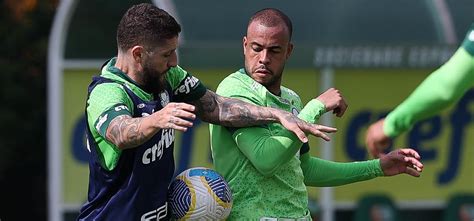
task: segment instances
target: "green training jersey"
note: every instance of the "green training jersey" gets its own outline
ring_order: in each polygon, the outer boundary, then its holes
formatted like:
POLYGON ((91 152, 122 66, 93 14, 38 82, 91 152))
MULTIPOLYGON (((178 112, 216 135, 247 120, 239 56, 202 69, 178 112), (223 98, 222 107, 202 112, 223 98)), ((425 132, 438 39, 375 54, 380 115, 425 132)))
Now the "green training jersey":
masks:
POLYGON ((443 109, 460 99, 474 84, 474 24, 472 24, 461 46, 449 60, 442 66, 425 79, 415 90, 409 97, 387 116, 384 122, 384 132, 387 136, 394 137, 407 130, 413 126, 417 122, 432 116, 438 113, 443 109))
MULTIPOLYGON (((238 146, 234 140, 237 136, 236 129, 215 125, 210 125, 212 155, 215 168, 228 182, 232 191, 234 203, 229 220, 238 219, 256 220, 262 217, 304 217, 307 213, 307 190, 304 182, 304 178, 299 159, 301 143, 288 152, 289 157, 273 171, 262 173, 251 161, 252 157, 248 155, 250 150, 245 150, 238 146)), ((219 95, 236 98, 260 106, 272 107, 298 114, 302 107, 301 101, 298 95, 288 88, 281 87, 281 95, 277 96, 268 91, 265 87, 255 81, 244 72, 246 71, 242 69, 225 78, 218 87, 216 91, 219 95)), ((273 123, 266 126, 271 136, 277 134, 284 129, 279 123, 273 123)), ((264 160, 274 156, 268 155, 255 160, 264 160)), ((296 135, 292 138, 297 140, 296 135)))
MULTIPOLYGON (((91 133, 98 146, 101 158, 100 164, 107 170, 112 170, 116 166, 121 154, 121 150, 106 139, 106 131, 111 121, 116 117, 120 115, 127 115, 132 116, 134 108, 133 102, 123 87, 125 86, 141 99, 147 101, 159 100, 163 106, 170 101, 169 96, 164 93, 156 94, 146 92, 123 72, 114 66, 117 58, 113 58, 102 67, 101 73, 101 77, 108 78, 115 82, 99 84, 92 91, 87 102, 87 118, 91 133)), ((198 79, 192 76, 179 66, 170 69, 166 75, 166 79, 168 86, 170 86, 173 92, 173 101, 190 101, 201 97, 206 89, 198 79)))

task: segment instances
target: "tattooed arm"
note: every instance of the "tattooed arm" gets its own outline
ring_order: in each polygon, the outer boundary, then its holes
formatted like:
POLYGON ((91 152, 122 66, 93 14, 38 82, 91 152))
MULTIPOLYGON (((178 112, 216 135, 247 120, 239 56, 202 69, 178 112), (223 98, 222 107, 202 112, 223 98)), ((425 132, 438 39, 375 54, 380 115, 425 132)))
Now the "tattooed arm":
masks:
POLYGON ((322 132, 335 132, 334 128, 318 125, 306 123, 290 113, 285 111, 273 108, 257 106, 237 99, 222 97, 211 91, 208 90, 200 99, 191 102, 196 108, 196 113, 198 117, 204 121, 215 124, 231 127, 245 127, 270 123, 275 122, 279 122, 286 128, 296 134, 302 142, 307 142, 306 132, 322 138, 329 141, 329 137, 322 132))
POLYGON ((170 103, 162 109, 149 116, 134 118, 128 115, 121 115, 112 120, 106 131, 106 138, 113 143, 120 149, 127 149, 136 147, 144 143, 156 134, 159 130, 168 128, 175 129, 182 131, 186 131, 188 127, 192 126, 192 120, 195 119, 194 110, 194 106, 184 103, 170 103))

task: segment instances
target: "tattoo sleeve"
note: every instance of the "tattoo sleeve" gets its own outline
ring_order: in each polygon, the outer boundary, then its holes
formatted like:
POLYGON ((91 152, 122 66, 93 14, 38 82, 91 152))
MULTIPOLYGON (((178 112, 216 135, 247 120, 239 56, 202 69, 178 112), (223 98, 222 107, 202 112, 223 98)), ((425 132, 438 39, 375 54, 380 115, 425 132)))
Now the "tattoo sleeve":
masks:
POLYGON ((141 131, 142 122, 144 118, 133 118, 130 116, 125 115, 121 115, 112 120, 110 124, 107 129, 106 134, 107 139, 113 143, 121 149, 125 149, 137 147, 147 141, 153 134, 146 136, 142 130, 141 131))
POLYGON ((271 108, 257 106, 237 99, 222 97, 207 89, 207 92, 199 99, 191 102, 196 108, 196 113, 199 118, 204 121, 215 124, 232 127, 242 127, 251 126, 269 123, 279 121, 276 113, 278 110, 271 108))

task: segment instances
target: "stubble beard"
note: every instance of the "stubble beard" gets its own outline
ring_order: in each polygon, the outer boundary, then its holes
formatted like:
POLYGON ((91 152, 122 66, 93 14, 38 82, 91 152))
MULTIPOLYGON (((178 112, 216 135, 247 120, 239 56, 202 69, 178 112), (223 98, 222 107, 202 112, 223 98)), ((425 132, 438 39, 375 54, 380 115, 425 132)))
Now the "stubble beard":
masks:
POLYGON ((152 68, 147 65, 143 67, 143 75, 144 89, 149 92, 154 93, 160 93, 165 90, 166 80, 166 74, 168 70, 165 70, 167 71, 161 73, 152 68))
POLYGON ((256 81, 265 87, 268 88, 273 86, 279 82, 281 77, 281 73, 280 75, 275 75, 275 73, 269 69, 267 67, 266 70, 268 70, 272 74, 269 78, 257 79, 255 79, 257 78, 252 76, 257 70, 262 68, 261 66, 257 67, 254 71, 249 71, 251 70, 250 68, 246 66, 245 69, 247 73, 251 77, 256 81))

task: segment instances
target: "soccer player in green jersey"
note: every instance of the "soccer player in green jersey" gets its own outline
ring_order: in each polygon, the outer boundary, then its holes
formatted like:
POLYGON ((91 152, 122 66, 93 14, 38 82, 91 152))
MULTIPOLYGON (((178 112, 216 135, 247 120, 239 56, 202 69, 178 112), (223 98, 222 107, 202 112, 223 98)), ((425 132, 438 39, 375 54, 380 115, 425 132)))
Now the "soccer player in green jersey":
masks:
POLYGON ((470 28, 462 44, 451 58, 442 66, 427 77, 413 92, 410 96, 384 118, 371 125, 367 131, 366 140, 367 147, 371 155, 375 157, 384 152, 382 151, 389 146, 391 139, 410 128, 417 122, 432 116, 459 100, 474 84, 474 22, 470 28))
MULTIPOLYGON (((210 125, 212 155, 215 168, 228 182, 233 194, 233 206, 229 220, 276 220, 280 218, 287 220, 309 220, 308 199, 306 186, 336 186, 370 179, 380 176, 388 176, 404 173, 419 177, 423 165, 419 161, 419 155, 413 149, 402 149, 389 153, 380 159, 351 163, 337 163, 310 156, 308 144, 301 142, 298 138, 278 124, 270 123, 263 126, 240 128, 210 125)), ((337 89, 330 89, 303 107, 299 96, 293 91, 281 85, 281 80, 285 63, 291 54, 293 47, 291 41, 292 27, 290 19, 280 11, 275 9, 264 9, 253 15, 248 23, 247 34, 243 39, 243 46, 245 61, 245 67, 231 74, 222 81, 216 91, 220 95, 235 98, 260 106, 273 107, 292 113, 308 122, 314 122, 325 112, 332 111, 340 118, 348 107, 337 89)))
POLYGON ((205 88, 199 80, 178 66, 176 51, 178 44, 178 38, 181 28, 174 18, 164 11, 150 4, 140 4, 131 7, 122 17, 117 30, 118 56, 107 61, 102 68, 100 76, 95 76, 89 87, 86 111, 88 148, 90 152, 89 164, 90 172, 88 200, 81 209, 78 220, 169 220, 167 204, 167 191, 174 172, 173 146, 174 142, 174 130, 184 131, 193 125, 192 121, 196 116, 205 121, 232 127, 239 127, 278 122, 298 135, 304 142, 307 138, 304 132, 308 132, 329 140, 325 132, 335 132, 334 128, 316 125, 305 122, 287 112, 273 108, 255 106, 239 100, 222 97, 205 88))

